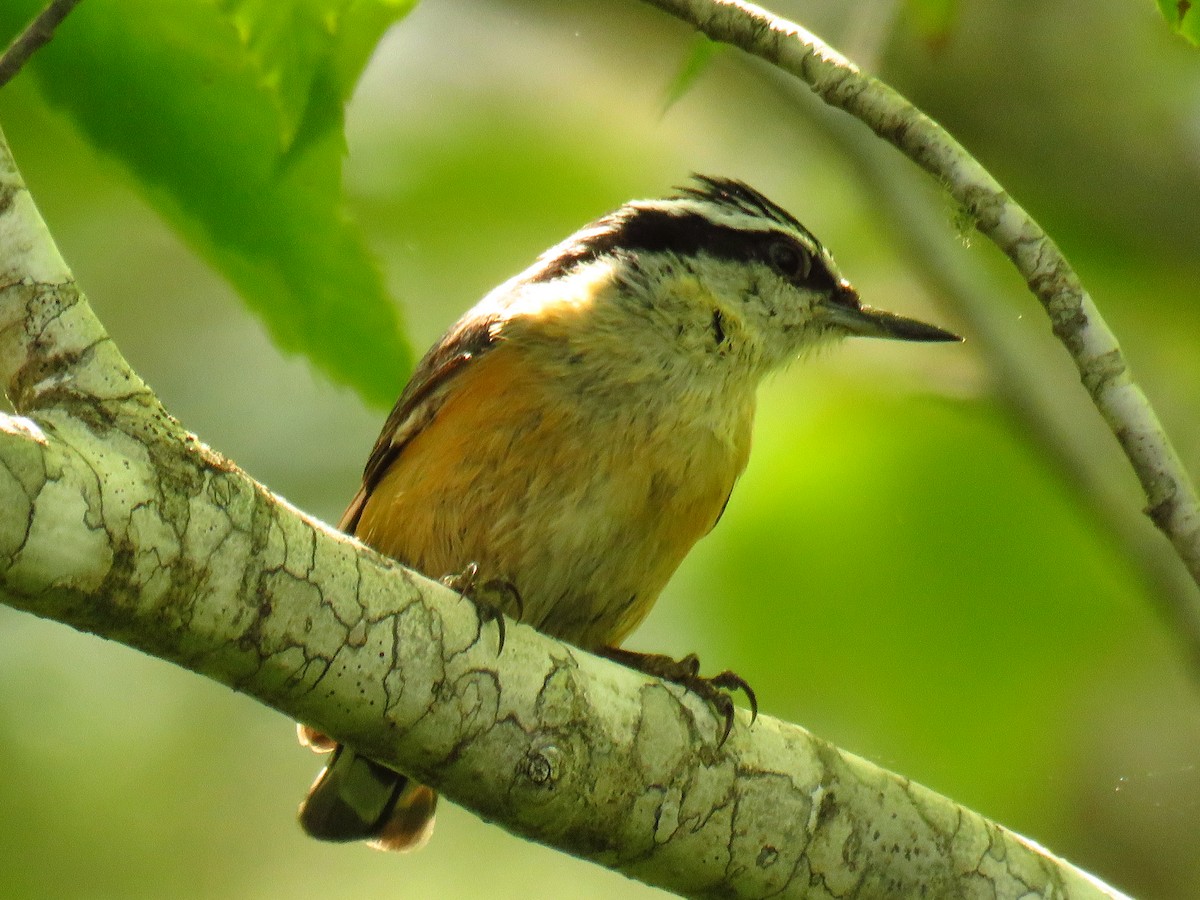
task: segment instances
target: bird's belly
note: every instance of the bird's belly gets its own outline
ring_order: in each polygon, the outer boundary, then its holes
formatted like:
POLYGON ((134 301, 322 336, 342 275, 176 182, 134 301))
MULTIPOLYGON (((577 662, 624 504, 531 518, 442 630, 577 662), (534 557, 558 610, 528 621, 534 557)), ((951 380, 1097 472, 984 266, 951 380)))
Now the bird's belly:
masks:
POLYGON ((356 532, 363 541, 435 578, 461 571, 476 562, 482 578, 502 578, 516 588, 521 603, 504 611, 544 631, 584 647, 615 646, 641 621, 688 550, 717 520, 748 453, 749 416, 739 434, 718 436, 709 430, 666 427, 644 415, 586 417, 576 408, 549 403, 532 384, 524 391, 508 377, 504 392, 495 391, 496 378, 465 383, 406 447, 372 492, 356 532))

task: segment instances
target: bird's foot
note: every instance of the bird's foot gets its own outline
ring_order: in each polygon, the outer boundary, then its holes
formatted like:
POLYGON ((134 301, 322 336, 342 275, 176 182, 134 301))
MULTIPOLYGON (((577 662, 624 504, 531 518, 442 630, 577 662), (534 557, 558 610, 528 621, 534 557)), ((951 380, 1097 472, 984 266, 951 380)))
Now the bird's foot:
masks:
POLYGON ((745 694, 749 702, 753 722, 757 716, 757 701, 754 691, 742 677, 731 671, 727 670, 712 677, 699 676, 699 660, 695 654, 689 654, 678 661, 667 655, 642 653, 613 647, 600 649, 600 655, 640 672, 680 685, 709 703, 724 720, 724 729, 718 745, 723 745, 731 732, 734 720, 735 708, 729 692, 740 690, 745 694))
POLYGON ((503 650, 506 634, 504 613, 505 609, 515 611, 515 618, 520 619, 523 613, 522 599, 519 592, 513 583, 503 578, 484 579, 480 576, 478 564, 471 562, 460 573, 444 576, 441 580, 442 584, 474 603, 479 617, 480 629, 489 622, 496 622, 498 634, 498 653, 503 650))

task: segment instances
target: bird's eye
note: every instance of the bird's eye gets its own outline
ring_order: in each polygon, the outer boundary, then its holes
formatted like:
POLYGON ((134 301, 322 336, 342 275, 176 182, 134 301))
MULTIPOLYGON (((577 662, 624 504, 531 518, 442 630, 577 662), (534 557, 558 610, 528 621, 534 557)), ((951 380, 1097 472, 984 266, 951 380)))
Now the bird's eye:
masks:
POLYGON ((812 260, 809 254, 792 242, 783 240, 775 240, 768 246, 767 255, 768 262, 777 273, 790 280, 803 280, 809 276, 812 265, 812 260))

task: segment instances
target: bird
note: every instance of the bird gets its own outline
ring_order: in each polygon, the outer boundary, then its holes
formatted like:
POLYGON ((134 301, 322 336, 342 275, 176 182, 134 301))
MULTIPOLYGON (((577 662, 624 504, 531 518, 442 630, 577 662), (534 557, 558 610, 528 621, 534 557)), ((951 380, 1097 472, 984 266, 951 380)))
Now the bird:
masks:
MULTIPOLYGON (((425 354, 400 395, 366 463, 361 486, 340 521, 340 529, 403 564, 450 584, 479 603, 481 618, 507 615, 542 632, 696 691, 725 716, 725 737, 734 721, 729 691, 742 687, 757 710, 750 687, 731 671, 703 679, 695 655, 679 660, 621 649, 694 543, 716 526, 748 461, 758 385, 768 373, 839 337, 862 336, 921 342, 961 341, 946 329, 864 305, 822 244, 793 215, 741 180, 699 175, 667 198, 629 201, 543 253, 529 268, 492 290, 425 354)), ((366 842, 383 850, 412 851, 429 840, 437 802, 437 792, 301 723, 300 741, 331 756, 299 810, 302 828, 318 840, 366 842)))

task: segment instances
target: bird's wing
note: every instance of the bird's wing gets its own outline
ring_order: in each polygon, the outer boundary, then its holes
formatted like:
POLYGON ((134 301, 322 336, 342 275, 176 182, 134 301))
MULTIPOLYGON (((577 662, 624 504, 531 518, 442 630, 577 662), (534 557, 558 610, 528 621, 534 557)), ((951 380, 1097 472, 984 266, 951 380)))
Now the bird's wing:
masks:
POLYGON ((338 527, 346 533, 353 534, 372 491, 409 442, 434 419, 448 394, 452 383, 473 361, 493 348, 498 342, 496 316, 475 316, 462 319, 422 358, 387 419, 365 466, 362 485, 342 516, 338 527))

